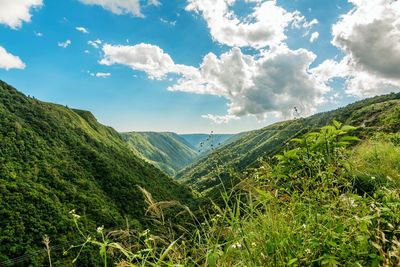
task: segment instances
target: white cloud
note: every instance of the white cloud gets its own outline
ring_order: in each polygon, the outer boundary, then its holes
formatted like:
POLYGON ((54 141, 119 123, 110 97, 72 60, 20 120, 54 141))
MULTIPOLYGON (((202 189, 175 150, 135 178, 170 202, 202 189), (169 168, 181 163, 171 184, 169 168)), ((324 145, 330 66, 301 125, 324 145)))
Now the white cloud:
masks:
POLYGON ((24 62, 17 56, 13 55, 9 53, 1 46, 0 47, 0 68, 8 70, 11 69, 24 69, 26 66, 24 62))
POLYGON ((165 24, 172 26, 175 26, 177 21, 176 20, 172 21, 167 20, 162 18, 160 18, 160 21, 165 24))
POLYGON ((309 40, 311 43, 315 42, 319 37, 319 32, 313 32, 311 35, 311 36, 309 40))
POLYGON ((39 8, 43 5, 42 0, 0 0, 0 24, 4 24, 14 29, 17 29, 21 27, 23 22, 31 22, 31 10, 35 8, 39 8))
POLYGON ((89 32, 86 28, 82 27, 76 27, 75 29, 80 32, 83 33, 88 34, 89 32))
POLYGON ((89 42, 87 43, 95 48, 99 48, 99 47, 102 43, 102 41, 98 39, 91 41, 87 41, 89 42))
POLYGON ((217 124, 227 123, 232 120, 239 120, 240 118, 236 116, 232 115, 225 115, 221 116, 209 114, 205 115, 202 115, 201 117, 212 121, 217 124))
POLYGON ((277 5, 275 0, 261 1, 254 1, 248 0, 245 2, 255 2, 256 4, 251 14, 244 19, 239 19, 230 8, 235 2, 235 0, 188 0, 188 4, 186 10, 195 12, 201 14, 207 23, 212 37, 215 41, 229 46, 261 48, 268 46, 275 46, 280 44, 286 39, 285 30, 291 24, 295 27, 301 27, 301 23, 305 18, 297 11, 293 12, 289 12, 277 5))
POLYGON ((400 84, 400 1, 386 0, 349 0, 354 6, 354 8, 342 16, 338 22, 333 26, 332 31, 334 37, 332 43, 343 51, 346 55, 341 62, 336 62, 337 68, 332 68, 333 64, 326 64, 327 69, 326 73, 332 72, 330 79, 333 77, 343 77, 347 79, 346 84, 346 90, 348 94, 362 97, 375 95, 399 90, 400 84))
POLYGON ((143 71, 152 79, 162 79, 169 73, 188 74, 196 69, 194 68, 182 65, 176 65, 170 56, 157 46, 142 43, 134 46, 125 45, 127 46, 117 45, 117 46, 106 44, 103 47, 103 51, 104 55, 99 64, 107 65, 120 64, 128 66, 135 70, 143 71))
POLYGON ((35 36, 40 37, 44 36, 43 35, 43 33, 39 32, 35 32, 37 31, 34 32, 35 36))
POLYGON ((66 48, 71 45, 72 41, 71 43, 71 40, 67 40, 64 42, 58 42, 58 46, 64 48, 66 48))
POLYGON ((330 89, 312 73, 309 67, 316 57, 313 53, 303 49, 292 51, 285 46, 281 46, 271 51, 265 52, 256 57, 242 54, 239 48, 234 48, 218 57, 211 53, 204 58, 199 70, 200 76, 184 77, 177 82, 170 90, 222 96, 228 100, 228 113, 226 117, 205 115, 206 117, 218 122, 226 122, 227 120, 248 115, 254 115, 262 120, 272 114, 280 116, 289 117, 292 113, 293 108, 296 107, 302 115, 308 115, 315 111, 315 107, 323 101, 323 94, 330 89))
POLYGON ((97 77, 100 77, 105 78, 111 76, 111 73, 98 72, 94 75, 97 77))
MULTIPOLYGON (((117 15, 130 14, 137 17, 144 17, 144 16, 141 11, 141 4, 139 0, 78 0, 81 2, 88 5, 98 5, 107 10, 117 15)), ((157 6, 161 3, 157 0, 149 0, 147 5, 152 5, 157 6)))
POLYGON ((293 108, 296 107, 302 115, 307 115, 315 111, 315 107, 323 101, 323 94, 329 90, 323 81, 317 78, 315 74, 309 67, 316 57, 312 52, 302 49, 293 51, 283 45, 255 56, 246 55, 241 52, 240 48, 234 48, 218 57, 213 52, 205 56, 199 68, 184 65, 176 64, 169 55, 157 46, 142 43, 134 46, 115 46, 107 44, 103 47, 103 57, 99 64, 107 65, 120 64, 128 66, 133 69, 145 72, 150 79, 162 79, 171 73, 179 74, 180 78, 167 90, 201 94, 206 94, 224 97, 229 102, 226 116, 219 116, 208 114, 203 117, 220 123, 248 115, 254 115, 262 119, 272 114, 289 117, 292 113, 293 108))
POLYGON ((148 5, 160 6, 161 4, 159 0, 148 0, 148 5))

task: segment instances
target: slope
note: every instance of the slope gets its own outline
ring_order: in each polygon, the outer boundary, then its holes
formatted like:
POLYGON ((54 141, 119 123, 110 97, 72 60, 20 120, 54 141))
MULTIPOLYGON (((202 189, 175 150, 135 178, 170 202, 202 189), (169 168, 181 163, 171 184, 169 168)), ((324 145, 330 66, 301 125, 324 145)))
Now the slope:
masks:
POLYGON ((121 133, 122 137, 135 152, 156 166, 167 174, 174 176, 176 172, 191 163, 197 158, 198 154, 186 141, 177 134, 168 132, 163 133, 153 132, 131 132, 127 133, 121 133))
POLYGON ((282 151, 290 139, 316 129, 330 123, 334 119, 352 125, 359 127, 358 135, 370 135, 377 131, 395 132, 400 130, 400 93, 380 96, 360 101, 342 108, 333 111, 317 114, 310 117, 276 123, 259 130, 249 132, 244 134, 234 141, 218 149, 206 157, 201 159, 192 165, 187 167, 177 174, 177 178, 201 192, 211 188, 219 184, 221 179, 225 181, 229 180, 229 173, 225 171, 219 171, 229 169, 237 171, 242 171, 249 167, 256 166, 259 159, 263 157, 270 157, 282 151))
MULTIPOLYGON (((166 176, 160 171, 136 156, 132 152, 116 131, 111 128, 99 124, 90 112, 70 109, 63 106, 43 102, 25 96, 0 80, 0 238, 0 263, 10 258, 15 258, 43 247, 42 238, 46 233, 50 237, 52 246, 67 249, 68 242, 76 241, 76 234, 68 214, 70 210, 75 209, 77 213, 82 215, 82 223, 89 229, 96 229, 98 223, 104 224, 106 228, 129 224, 134 228, 139 229, 146 226, 145 211, 145 201, 137 186, 141 186, 151 192, 156 200, 177 199, 181 201, 191 200, 191 192, 166 176)), ((40 266, 42 258, 38 256, 29 259, 25 266, 40 266)), ((99 258, 95 254, 94 259, 81 259, 80 266, 96 265, 92 261, 99 258)))
POLYGON ((180 136, 184 139, 199 153, 203 154, 208 152, 219 147, 228 142, 231 138, 235 136, 234 134, 216 134, 210 133, 212 134, 180 134, 180 136))

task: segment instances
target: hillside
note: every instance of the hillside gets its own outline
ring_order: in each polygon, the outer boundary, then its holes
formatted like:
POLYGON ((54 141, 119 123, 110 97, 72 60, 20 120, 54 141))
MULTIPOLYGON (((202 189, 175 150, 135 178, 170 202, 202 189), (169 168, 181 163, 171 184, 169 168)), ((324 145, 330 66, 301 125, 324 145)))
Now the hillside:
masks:
POLYGON ((176 172, 191 163, 197 158, 198 154, 185 140, 175 133, 164 132, 166 133, 150 132, 130 132, 128 133, 121 133, 122 137, 135 152, 163 171, 167 174, 174 176, 176 172))
MULTIPOLYGON (((77 234, 68 212, 74 209, 79 214, 84 225, 92 230, 103 224, 106 228, 126 225, 139 229, 146 227, 145 211, 146 207, 143 195, 138 188, 138 185, 148 190, 156 200, 176 199, 184 202, 191 199, 191 192, 168 177, 158 170, 135 155, 116 131, 111 128, 99 124, 90 112, 70 109, 63 106, 47 103, 25 96, 7 84, 0 81, 0 197, 1 201, 0 212, 0 263, 27 253, 33 253, 24 266, 40 266, 42 257, 32 252, 43 248, 42 238, 46 234, 50 237, 52 246, 60 251, 69 247, 71 241, 75 243, 77 234)), ((97 266, 93 258, 81 258, 78 266, 97 266)))
POLYGON ((202 154, 206 153, 223 145, 230 141, 230 139, 234 137, 236 135, 232 134, 216 134, 213 133, 209 134, 181 134, 180 136, 184 139, 197 151, 202 154))
POLYGON ((220 183, 220 179, 227 180, 229 176, 227 169, 232 169, 238 171, 242 171, 249 167, 256 166, 258 161, 261 157, 269 157, 281 152, 291 139, 330 123, 334 119, 352 125, 359 127, 359 134, 364 135, 368 135, 377 131, 395 132, 400 130, 400 94, 390 94, 360 101, 342 108, 333 111, 317 114, 310 117, 276 123, 259 130, 249 132, 244 134, 234 141, 215 151, 210 155, 189 166, 177 174, 177 178, 199 191, 203 191, 213 187, 220 183), (219 170, 224 168, 224 172, 219 170))

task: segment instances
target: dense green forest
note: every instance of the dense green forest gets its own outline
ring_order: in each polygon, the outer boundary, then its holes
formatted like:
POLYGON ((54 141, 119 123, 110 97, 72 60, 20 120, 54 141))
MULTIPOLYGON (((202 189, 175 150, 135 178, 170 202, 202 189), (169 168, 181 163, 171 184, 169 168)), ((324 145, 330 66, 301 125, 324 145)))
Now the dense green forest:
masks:
POLYGON ((41 101, 25 96, 4 82, 0 82, 0 265, 35 266, 315 266, 399 266, 400 259, 400 94, 393 94, 367 99, 333 111, 271 125, 263 129, 237 135, 221 141, 221 147, 211 150, 177 175, 180 180, 174 180, 159 170, 164 168, 170 174, 193 161, 200 153, 183 137, 170 133, 120 133, 97 122, 91 113, 41 101))
MULTIPOLYGON (((103 224, 106 228, 129 224, 138 229, 147 227, 145 200, 138 187, 140 186, 151 192, 156 200, 175 199, 184 202, 191 199, 191 192, 134 154, 117 132, 98 123, 90 112, 72 109, 62 106, 43 102, 23 95, 4 82, 0 82, 0 263, 43 248, 42 239, 44 235, 49 235, 53 246, 58 248, 61 255, 63 250, 68 248, 70 242, 76 240, 77 233, 73 230, 69 213, 72 209, 82 215, 83 222, 89 227, 94 228, 103 224)), ((33 255, 25 264, 41 265, 42 255, 33 255)), ((92 265, 85 261, 93 261, 92 254, 80 259, 81 266, 92 265)))
POLYGON ((222 187, 218 198, 201 206, 199 211, 192 212, 177 204, 176 216, 185 211, 191 216, 186 220, 174 225, 170 223, 174 218, 174 214, 164 215, 174 202, 155 202, 149 192, 143 191, 146 196, 149 215, 162 231, 156 232, 149 230, 137 233, 124 229, 112 232, 99 228, 98 235, 94 238, 81 231, 81 220, 75 217, 76 229, 81 232, 81 245, 97 248, 105 266, 115 263, 120 266, 313 266, 400 266, 400 134, 377 131, 364 140, 365 135, 355 127, 333 120, 330 124, 290 140, 291 147, 283 149, 273 157, 260 162, 260 167, 244 172, 231 173, 239 182, 230 188, 222 187))
POLYGON ((157 167, 165 173, 171 176, 175 176, 177 172, 214 150, 232 141, 242 134, 232 135, 234 134, 179 134, 168 132, 130 132, 128 133, 121 133, 122 138, 124 139, 135 153, 157 167))
POLYGON ((230 183, 230 177, 229 172, 234 171, 243 171, 250 167, 258 167, 260 158, 266 158, 271 157, 283 150, 288 145, 290 140, 305 133, 319 128, 329 123, 334 119, 350 125, 358 126, 357 134, 364 138, 373 135, 376 131, 391 132, 398 132, 400 129, 400 94, 388 94, 390 95, 380 96, 360 101, 342 108, 333 111, 317 114, 310 117, 276 123, 259 130, 244 133, 231 143, 215 151, 210 155, 201 159, 177 174, 177 178, 199 191, 204 191, 209 189, 220 183, 220 179, 230 183))
POLYGON ((200 154, 193 148, 182 138, 178 134, 166 132, 167 133, 147 132, 131 132, 129 133, 121 133, 121 136, 136 153, 146 159, 167 174, 171 176, 174 176, 176 172, 194 161, 200 154))

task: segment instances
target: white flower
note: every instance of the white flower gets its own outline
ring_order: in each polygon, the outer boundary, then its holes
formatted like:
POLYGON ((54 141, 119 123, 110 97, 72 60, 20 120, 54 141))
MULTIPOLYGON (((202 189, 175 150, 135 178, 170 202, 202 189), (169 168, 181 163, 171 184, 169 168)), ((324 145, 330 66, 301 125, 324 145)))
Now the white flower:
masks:
POLYGON ((238 242, 237 242, 233 244, 232 243, 231 248, 240 248, 243 246, 238 242))
POLYGON ((99 233, 102 233, 104 229, 104 226, 100 226, 102 227, 98 227, 96 231, 99 233))

